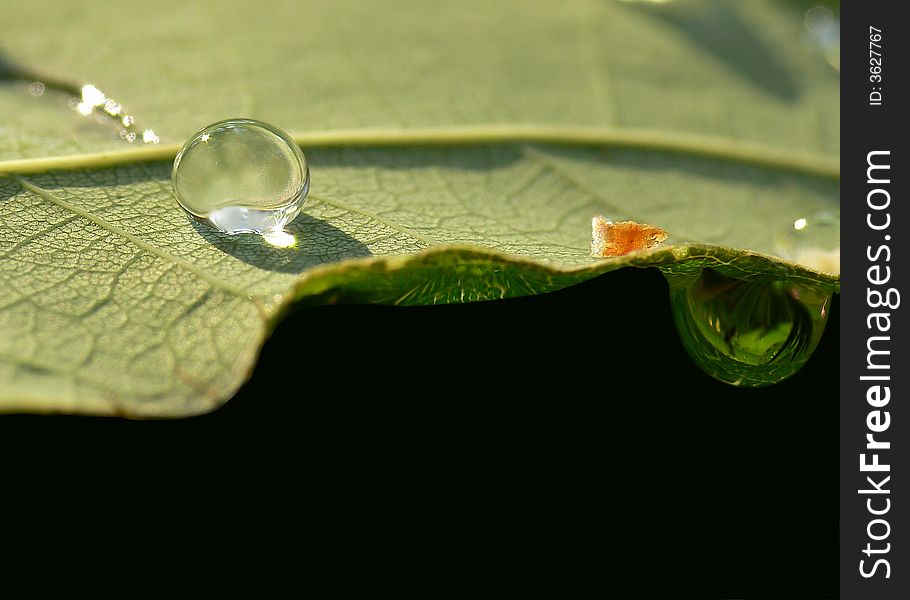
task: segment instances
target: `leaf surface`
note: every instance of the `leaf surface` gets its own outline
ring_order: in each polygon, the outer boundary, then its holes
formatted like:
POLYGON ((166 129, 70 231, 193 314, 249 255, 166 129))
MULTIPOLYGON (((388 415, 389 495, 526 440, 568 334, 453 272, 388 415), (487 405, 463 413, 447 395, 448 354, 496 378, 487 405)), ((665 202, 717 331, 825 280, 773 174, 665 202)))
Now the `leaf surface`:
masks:
MULTIPOLYGON (((51 12, 38 1, 0 12, 10 31, 0 49, 12 75, 0 87, 0 110, 22 118, 0 121, 0 411, 50 411, 168 417, 202 413, 224 403, 249 376, 262 343, 291 303, 356 302, 423 304, 480 300, 548 292, 623 266, 707 265, 735 276, 776 274, 835 287, 839 278, 781 259, 791 254, 793 221, 802 217, 837 214, 837 76, 805 37, 800 14, 777 2, 691 3, 568 2, 558 10, 521 2, 442 5, 435 3, 258 3, 255 11, 240 3, 175 3, 165 10, 127 1, 112 12, 81 2, 51 12), (192 131, 227 116, 253 116, 294 131, 310 158, 313 181, 305 212, 290 226, 296 247, 274 248, 255 236, 223 236, 189 222, 172 198, 168 155, 192 131), (98 86, 161 136, 161 145, 136 148, 115 137, 112 123, 81 117, 68 108, 65 85, 32 96, 25 73, 98 86), (670 233, 670 242, 648 252, 601 261, 590 257, 590 219, 598 214, 656 224, 670 233), (711 23, 749 33, 718 41, 711 23), (26 33, 41 22, 42 35, 26 33)), ((836 230, 809 228, 799 243, 829 249, 837 246, 836 230)))

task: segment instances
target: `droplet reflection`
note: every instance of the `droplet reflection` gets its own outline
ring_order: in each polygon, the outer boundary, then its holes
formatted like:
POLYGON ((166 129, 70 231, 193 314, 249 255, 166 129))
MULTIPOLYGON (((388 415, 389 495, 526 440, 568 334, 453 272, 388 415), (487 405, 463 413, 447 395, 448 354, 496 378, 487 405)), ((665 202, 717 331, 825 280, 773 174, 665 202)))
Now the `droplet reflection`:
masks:
POLYGON ((747 280, 731 278, 711 269, 699 269, 687 274, 665 273, 670 284, 671 303, 674 319, 683 344, 693 361, 709 375, 728 384, 752 387, 765 386, 784 380, 796 373, 807 361, 819 342, 827 320, 832 291, 797 281, 764 277, 747 280))
POLYGON ((297 241, 294 235, 288 232, 281 230, 269 232, 262 235, 263 240, 267 243, 278 248, 290 248, 296 246, 297 241))

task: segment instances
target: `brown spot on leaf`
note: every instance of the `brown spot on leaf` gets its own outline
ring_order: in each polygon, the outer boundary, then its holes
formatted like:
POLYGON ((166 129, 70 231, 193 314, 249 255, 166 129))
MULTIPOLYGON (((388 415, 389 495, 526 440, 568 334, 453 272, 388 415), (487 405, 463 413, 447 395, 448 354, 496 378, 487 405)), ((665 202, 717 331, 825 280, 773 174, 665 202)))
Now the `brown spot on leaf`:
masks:
POLYGON ((666 240, 669 236, 665 231, 653 225, 637 223, 633 221, 624 221, 614 223, 602 216, 595 216, 592 220, 592 243, 591 247, 592 255, 599 257, 621 256, 637 250, 648 249, 666 240))

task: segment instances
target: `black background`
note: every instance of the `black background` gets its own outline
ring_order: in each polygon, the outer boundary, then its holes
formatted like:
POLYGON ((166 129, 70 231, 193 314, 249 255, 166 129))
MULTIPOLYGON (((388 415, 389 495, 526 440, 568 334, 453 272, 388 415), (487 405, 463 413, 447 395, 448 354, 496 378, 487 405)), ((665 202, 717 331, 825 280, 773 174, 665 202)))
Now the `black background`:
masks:
POLYGON ((219 412, 183 421, 140 422, 115 419, 16 415, 0 417, 0 449, 4 466, 4 534, 17 524, 29 532, 26 553, 90 560, 103 572, 124 567, 143 582, 184 572, 224 583, 264 568, 261 586, 285 585, 320 596, 418 594, 428 597, 650 597, 658 595, 713 597, 835 597, 838 591, 838 300, 819 349, 801 373, 785 383, 758 390, 732 388, 708 378, 689 361, 674 332, 666 284, 658 271, 627 269, 560 292, 533 298, 439 307, 332 306, 299 310, 280 326, 266 346, 252 381, 219 412))

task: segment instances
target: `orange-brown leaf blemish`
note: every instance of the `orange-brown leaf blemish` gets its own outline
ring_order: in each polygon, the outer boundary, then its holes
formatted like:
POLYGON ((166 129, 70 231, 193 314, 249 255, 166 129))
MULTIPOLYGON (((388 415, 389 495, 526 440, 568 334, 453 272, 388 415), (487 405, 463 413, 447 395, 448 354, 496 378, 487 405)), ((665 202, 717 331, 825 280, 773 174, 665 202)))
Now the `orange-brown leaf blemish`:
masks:
POLYGON ((647 249, 655 246, 668 238, 668 234, 657 226, 629 221, 618 222, 614 223, 602 216, 597 216, 592 219, 592 255, 599 257, 621 256, 634 251, 647 249))

